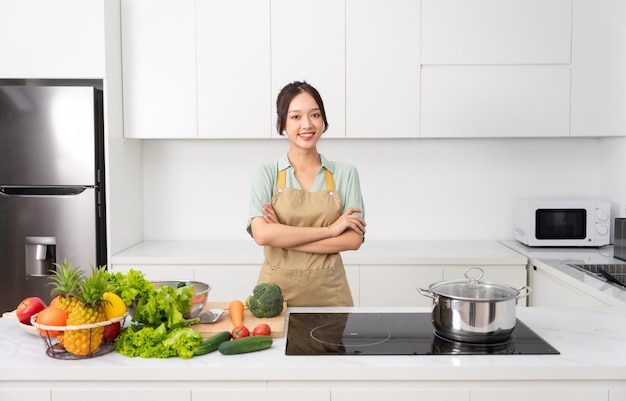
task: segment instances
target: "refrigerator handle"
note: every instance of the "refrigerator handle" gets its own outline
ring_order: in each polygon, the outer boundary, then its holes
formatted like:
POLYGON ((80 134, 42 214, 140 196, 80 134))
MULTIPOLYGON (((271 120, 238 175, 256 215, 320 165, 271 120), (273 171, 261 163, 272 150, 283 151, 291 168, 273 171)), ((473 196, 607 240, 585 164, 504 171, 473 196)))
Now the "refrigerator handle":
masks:
POLYGON ((39 196, 43 195, 52 196, 77 195, 83 192, 90 187, 88 186, 20 186, 7 185, 3 186, 0 186, 0 194, 12 196, 39 196))

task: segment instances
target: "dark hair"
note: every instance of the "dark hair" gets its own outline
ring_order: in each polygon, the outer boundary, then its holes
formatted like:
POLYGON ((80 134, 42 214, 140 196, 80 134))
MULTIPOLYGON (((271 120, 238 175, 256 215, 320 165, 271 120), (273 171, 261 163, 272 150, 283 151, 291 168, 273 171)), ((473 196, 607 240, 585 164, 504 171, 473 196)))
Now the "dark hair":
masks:
POLYGON ((314 99, 319 107, 323 120, 324 125, 323 132, 327 131, 328 124, 322 99, 318 91, 312 86, 304 81, 303 82, 295 81, 283 87, 277 97, 276 103, 277 115, 277 130, 280 135, 284 135, 283 132, 285 130, 286 122, 289 106, 294 97, 301 93, 306 92, 310 94, 314 99))

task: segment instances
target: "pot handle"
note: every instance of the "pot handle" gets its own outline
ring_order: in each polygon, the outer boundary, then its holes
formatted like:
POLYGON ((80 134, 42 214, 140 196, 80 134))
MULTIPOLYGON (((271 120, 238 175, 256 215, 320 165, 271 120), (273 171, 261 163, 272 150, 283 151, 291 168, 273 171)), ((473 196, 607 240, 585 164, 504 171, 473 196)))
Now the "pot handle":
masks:
POLYGON ((438 303, 438 298, 436 295, 436 294, 429 290, 417 287, 417 291, 422 295, 430 298, 433 299, 434 303, 438 303))
POLYGON ((525 290, 525 292, 524 293, 520 293, 516 298, 516 301, 522 298, 529 296, 531 292, 531 288, 527 286, 523 286, 518 289, 520 292, 525 290))

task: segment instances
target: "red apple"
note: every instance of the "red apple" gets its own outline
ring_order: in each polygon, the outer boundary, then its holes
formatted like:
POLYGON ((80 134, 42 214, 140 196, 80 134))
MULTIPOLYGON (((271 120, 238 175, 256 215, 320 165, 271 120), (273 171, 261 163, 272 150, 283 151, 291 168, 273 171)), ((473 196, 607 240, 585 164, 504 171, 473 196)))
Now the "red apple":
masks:
POLYGON ((116 339, 120 332, 121 326, 120 322, 115 322, 105 326, 103 335, 103 339, 109 341, 116 339))
POLYGON ((29 297, 21 301, 16 310, 16 315, 19 321, 24 324, 31 325, 30 319, 33 315, 38 313, 47 307, 45 303, 41 298, 36 297, 29 297))

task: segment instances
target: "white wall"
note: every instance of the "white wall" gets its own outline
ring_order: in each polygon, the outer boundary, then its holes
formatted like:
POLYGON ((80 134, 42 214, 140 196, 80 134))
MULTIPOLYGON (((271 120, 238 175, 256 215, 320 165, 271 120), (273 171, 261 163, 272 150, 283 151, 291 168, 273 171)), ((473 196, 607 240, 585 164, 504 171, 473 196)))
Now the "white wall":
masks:
MULTIPOLYGON (((322 139, 318 148, 327 158, 354 164, 359 170, 365 201, 368 229, 366 238, 374 240, 407 239, 512 239, 512 206, 515 199, 528 196, 548 197, 599 197, 614 201, 613 210, 624 216, 626 204, 626 181, 617 171, 626 171, 626 138, 586 138, 548 139, 511 138, 505 139, 478 139, 356 140, 322 139)), ((248 207, 248 178, 255 165, 280 157, 287 149, 286 139, 262 140, 143 140, 144 239, 195 240, 222 239, 234 240, 249 239, 245 231, 248 207)))

